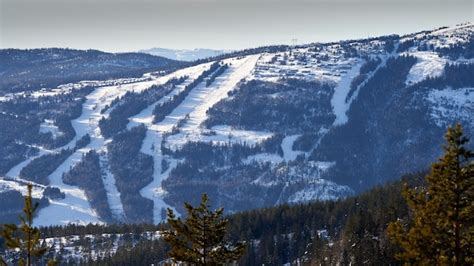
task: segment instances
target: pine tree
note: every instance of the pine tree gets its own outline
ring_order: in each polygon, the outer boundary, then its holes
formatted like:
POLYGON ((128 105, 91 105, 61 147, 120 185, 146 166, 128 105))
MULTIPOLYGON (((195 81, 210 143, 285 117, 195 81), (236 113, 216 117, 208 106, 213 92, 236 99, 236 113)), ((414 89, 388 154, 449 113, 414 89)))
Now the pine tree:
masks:
POLYGON ((224 265, 238 260, 243 254, 245 248, 245 244, 241 242, 234 245, 230 245, 224 241, 228 220, 222 218, 223 212, 223 207, 211 212, 209 208, 207 194, 203 194, 200 206, 196 208, 185 202, 185 206, 187 213, 187 217, 184 222, 174 214, 172 210, 168 208, 168 222, 171 228, 163 233, 164 240, 172 247, 169 255, 174 262, 188 263, 194 265, 224 265))
POLYGON ((466 148, 468 140, 464 135, 462 127, 458 124, 454 128, 449 128, 445 136, 447 143, 444 147, 445 155, 432 165, 430 173, 425 177, 427 185, 422 188, 405 189, 403 194, 412 212, 412 219, 405 226, 400 220, 389 225, 387 232, 391 240, 399 245, 403 249, 396 257, 408 264, 439 265, 474 265, 474 153, 466 148))
MULTIPOLYGON (((32 185, 28 183, 28 192, 24 199, 24 206, 23 210, 24 216, 20 215, 20 226, 13 224, 5 224, 1 234, 5 240, 6 248, 11 249, 18 250, 20 258, 17 265, 25 265, 29 266, 42 257, 46 253, 47 249, 44 243, 41 243, 40 232, 38 228, 33 227, 33 222, 34 214, 40 204, 38 203, 33 204, 32 189, 32 185)), ((47 265, 55 265, 55 261, 50 260, 47 265)))

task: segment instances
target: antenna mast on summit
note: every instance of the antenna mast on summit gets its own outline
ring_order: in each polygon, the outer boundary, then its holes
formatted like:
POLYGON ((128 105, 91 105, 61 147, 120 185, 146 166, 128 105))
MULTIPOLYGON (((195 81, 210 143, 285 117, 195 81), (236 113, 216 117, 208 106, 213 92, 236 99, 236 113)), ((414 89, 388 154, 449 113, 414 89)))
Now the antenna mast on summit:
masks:
POLYGON ((293 38, 292 41, 292 46, 296 46, 297 44, 297 38, 293 38))

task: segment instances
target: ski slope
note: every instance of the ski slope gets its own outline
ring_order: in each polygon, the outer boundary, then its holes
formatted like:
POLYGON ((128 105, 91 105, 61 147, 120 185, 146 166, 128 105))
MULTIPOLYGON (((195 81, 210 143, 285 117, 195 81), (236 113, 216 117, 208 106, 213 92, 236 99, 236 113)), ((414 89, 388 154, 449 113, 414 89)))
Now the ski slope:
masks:
POLYGON ((173 135, 164 140, 163 135, 172 131, 174 127, 178 126, 179 122, 186 117, 190 117, 188 121, 180 130, 188 134, 192 132, 199 136, 201 136, 200 125, 207 117, 206 113, 207 109, 222 99, 226 97, 228 92, 233 89, 238 82, 250 74, 255 64, 258 57, 254 55, 238 59, 230 59, 223 61, 230 64, 229 68, 209 86, 207 87, 204 81, 197 85, 187 96, 181 104, 177 107, 162 121, 154 125, 152 111, 156 105, 168 100, 201 74, 205 70, 209 68, 210 64, 199 65, 194 68, 187 70, 186 74, 189 78, 182 84, 178 86, 167 96, 147 108, 137 115, 130 118, 130 123, 126 126, 129 128, 143 123, 148 129, 140 151, 153 157, 154 161, 154 166, 153 181, 139 192, 146 198, 152 199, 154 204, 153 215, 153 219, 156 224, 161 221, 166 217, 162 217, 163 209, 171 207, 163 201, 166 192, 161 187, 162 181, 168 177, 170 172, 178 163, 177 159, 170 158, 163 155, 161 149, 161 142, 166 141, 171 147, 177 147, 177 144, 183 144, 188 141, 187 135, 179 133, 179 136, 173 135), (167 170, 162 173, 162 162, 165 158, 170 164, 167 170))
MULTIPOLYGON (((100 133, 100 129, 97 124, 101 118, 108 116, 110 109, 101 115, 101 110, 107 106, 115 99, 122 96, 128 92, 140 92, 154 85, 164 84, 164 83, 182 73, 178 71, 169 75, 158 77, 154 77, 150 76, 145 79, 127 80, 122 84, 120 79, 112 85, 96 88, 93 92, 86 96, 86 100, 82 107, 82 112, 80 117, 71 121, 73 127, 77 135, 67 144, 53 151, 48 151, 41 148, 39 155, 28 158, 8 171, 7 176, 13 179, 19 179, 19 172, 34 159, 44 154, 52 152, 58 152, 62 149, 66 148, 73 149, 77 141, 87 134, 91 135, 91 143, 84 148, 77 150, 60 165, 49 177, 51 186, 58 187, 61 191, 65 193, 65 198, 57 200, 50 200, 50 205, 40 210, 37 218, 35 222, 36 225, 62 225, 70 223, 101 223, 100 219, 91 207, 83 190, 75 186, 66 185, 62 180, 62 175, 67 172, 79 162, 84 154, 93 149, 106 154, 105 145, 106 141, 100 133)), ((114 217, 124 217, 123 208, 118 191, 115 185, 115 180, 109 172, 105 170, 104 184, 107 194, 108 201, 114 217)), ((4 184, 11 186, 11 180, 4 184)), ((19 182, 17 186, 22 186, 19 182)))
MULTIPOLYGON (((234 58, 224 60, 224 63, 229 64, 229 68, 221 75, 207 88, 204 82, 196 87, 188 96, 184 101, 170 116, 171 119, 182 119, 189 114, 184 125, 179 128, 180 132, 167 138, 167 146, 172 149, 175 150, 190 141, 197 141, 220 142, 224 139, 229 140, 230 127, 220 127, 214 128, 213 136, 203 136, 204 129, 200 126, 207 118, 207 110, 221 100, 227 97, 229 92, 234 89, 238 82, 247 77, 251 74, 259 57, 258 55, 252 55, 240 59, 234 58)), ((271 136, 272 134, 241 130, 236 132, 232 141, 242 143, 246 140, 250 141, 255 136, 262 135, 271 136), (250 135, 252 138, 245 138, 250 135), (242 139, 237 137, 242 135, 242 139)))
POLYGON ((346 114, 350 107, 351 101, 346 101, 347 96, 350 91, 350 85, 352 81, 358 74, 363 62, 361 60, 357 60, 350 70, 341 78, 337 85, 334 89, 334 94, 331 100, 331 105, 336 118, 333 124, 334 126, 338 126, 347 123, 348 119, 347 114, 346 114))
POLYGON ((418 51, 414 52, 407 53, 417 58, 417 63, 413 65, 408 74, 405 83, 407 85, 412 85, 426 79, 426 78, 431 77, 433 78, 441 75, 448 60, 440 57, 437 53, 426 51, 418 51))

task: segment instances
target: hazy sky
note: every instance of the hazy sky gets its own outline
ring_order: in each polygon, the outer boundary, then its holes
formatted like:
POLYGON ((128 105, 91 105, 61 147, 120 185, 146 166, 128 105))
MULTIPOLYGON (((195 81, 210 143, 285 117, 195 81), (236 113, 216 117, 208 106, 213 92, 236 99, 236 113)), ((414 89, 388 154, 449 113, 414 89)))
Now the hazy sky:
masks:
POLYGON ((401 34, 469 21, 473 23, 474 11, 474 0, 303 0, 97 0, 0 0, 0 48, 11 48, 67 47, 84 49, 91 48, 109 51, 130 51, 154 47, 179 48, 203 48, 236 49, 272 44, 290 44, 294 37, 299 43, 331 41, 395 33, 401 34))

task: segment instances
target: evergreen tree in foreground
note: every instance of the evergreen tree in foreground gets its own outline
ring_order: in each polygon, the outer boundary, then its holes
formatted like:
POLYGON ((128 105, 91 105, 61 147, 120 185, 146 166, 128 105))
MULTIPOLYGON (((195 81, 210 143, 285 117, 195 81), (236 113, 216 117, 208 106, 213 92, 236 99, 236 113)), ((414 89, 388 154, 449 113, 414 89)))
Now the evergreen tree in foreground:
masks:
POLYGON ((466 149, 468 139, 464 136, 462 128, 459 124, 453 128, 449 128, 445 136, 447 143, 444 147, 445 155, 431 166, 431 171, 426 177, 427 187, 423 188, 405 189, 404 196, 412 213, 412 219, 406 226, 401 220, 390 224, 387 230, 388 235, 392 241, 396 243, 403 249, 396 257, 408 264, 437 265, 474 265, 474 153, 466 149))
MULTIPOLYGON (((5 240, 6 248, 11 249, 18 250, 19 258, 18 265, 28 265, 26 266, 34 265, 34 262, 40 259, 47 251, 47 247, 41 241, 41 237, 39 229, 33 227, 33 222, 34 214, 38 207, 39 203, 33 204, 32 191, 32 185, 28 183, 28 192, 24 200, 24 206, 23 210, 24 216, 20 215, 20 226, 13 224, 6 224, 2 230, 1 235, 5 240)), ((55 265, 55 261, 49 261, 47 265, 55 265)), ((0 260, 0 265, 5 262, 0 260)))
POLYGON ((177 218, 172 210, 168 208, 168 222, 171 228, 163 233, 164 239, 171 247, 169 255, 175 263, 180 262, 195 265, 224 265, 238 260, 243 254, 245 248, 244 244, 240 242, 234 245, 230 245, 224 242, 228 221, 222 218, 223 212, 223 208, 218 209, 214 212, 209 209, 207 194, 203 194, 200 206, 196 208, 185 202, 185 206, 187 213, 187 217, 184 222, 177 218))

